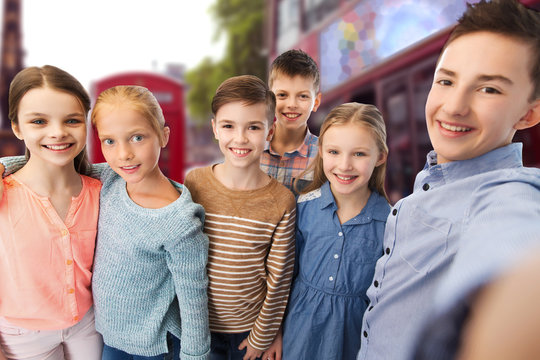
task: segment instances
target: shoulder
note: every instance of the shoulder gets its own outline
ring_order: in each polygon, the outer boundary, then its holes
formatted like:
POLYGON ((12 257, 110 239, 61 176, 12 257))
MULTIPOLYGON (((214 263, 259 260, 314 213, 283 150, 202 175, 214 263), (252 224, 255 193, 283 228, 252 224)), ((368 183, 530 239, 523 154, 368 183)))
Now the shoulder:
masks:
POLYGON ((201 181, 201 180, 208 177, 211 172, 211 166, 207 166, 205 167, 197 168, 190 170, 187 174, 185 178, 184 185, 191 188, 197 186, 202 183, 205 183, 201 181))
POLYGON ((278 182, 275 178, 271 178, 271 185, 272 185, 269 189, 272 194, 275 198, 278 204, 280 204, 288 209, 296 207, 296 201, 293 193, 287 188, 282 184, 278 182))
POLYGON ((297 200, 298 204, 303 203, 304 203, 318 199, 322 196, 322 192, 321 188, 319 188, 305 194, 300 195, 297 200))
POLYGON ((98 192, 102 185, 101 181, 95 178, 84 175, 81 175, 81 178, 83 182, 84 186, 86 186, 90 189, 98 189, 98 192))

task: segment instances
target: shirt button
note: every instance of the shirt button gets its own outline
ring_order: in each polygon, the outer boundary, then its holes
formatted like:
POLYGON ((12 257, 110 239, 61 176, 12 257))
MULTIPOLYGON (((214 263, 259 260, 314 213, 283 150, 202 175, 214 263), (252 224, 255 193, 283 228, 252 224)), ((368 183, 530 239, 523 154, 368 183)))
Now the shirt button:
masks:
POLYGON ((333 276, 330 276, 329 279, 329 281, 333 281, 334 280, 333 276))
POLYGON ((338 254, 334 254, 333 258, 334 257, 336 259, 340 258, 339 257, 339 255, 338 254))
POLYGON ((69 295, 70 294, 72 294, 76 291, 72 288, 68 290, 69 295))
POLYGON ((68 265, 72 265, 73 261, 69 259, 66 261, 67 266, 68 265))
POLYGON ((78 316, 74 316, 76 317, 73 317, 74 322, 75 321, 79 321, 79 317, 78 316))
POLYGON ((344 235, 343 234, 341 231, 338 233, 338 237, 339 235, 340 237, 344 235))
POLYGON ((422 188, 424 191, 427 191, 430 187, 428 183, 425 183, 422 188))
POLYGON ((368 335, 367 331, 365 331, 364 330, 363 335, 366 339, 368 336, 368 335))
POLYGON ((377 287, 379 286, 379 283, 376 279, 374 282, 374 286, 377 287))
POLYGON ((68 235, 68 231, 65 229, 64 228, 61 232, 62 236, 67 236, 68 235))
POLYGON ((387 255, 390 254, 390 250, 391 252, 390 248, 386 248, 385 252, 386 252, 387 255))
POLYGON ((397 215, 397 209, 393 209, 392 214, 392 215, 396 216, 394 215, 397 215))

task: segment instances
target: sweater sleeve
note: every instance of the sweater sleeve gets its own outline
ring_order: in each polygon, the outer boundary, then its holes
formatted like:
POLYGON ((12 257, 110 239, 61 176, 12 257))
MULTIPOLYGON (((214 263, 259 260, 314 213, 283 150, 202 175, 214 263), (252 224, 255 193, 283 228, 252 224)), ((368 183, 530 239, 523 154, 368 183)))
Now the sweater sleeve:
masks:
POLYGON ((25 156, 13 156, 9 157, 4 157, 0 158, 0 162, 5 168, 2 177, 5 177, 14 173, 21 169, 27 162, 27 160, 25 156))
POLYGON ((208 252, 208 238, 203 233, 204 210, 201 206, 190 201, 185 210, 188 215, 184 218, 178 229, 179 236, 166 244, 167 258, 167 264, 172 274, 174 281, 179 304, 181 320, 181 360, 205 360, 209 358, 210 344, 210 337, 208 315, 207 286, 208 281, 206 271, 208 252))
POLYGON ((295 226, 296 214, 294 197, 291 193, 288 201, 285 206, 286 209, 273 235, 270 250, 266 261, 267 281, 267 289, 266 296, 258 316, 248 337, 249 344, 256 349, 264 351, 270 346, 276 335, 280 327, 288 301, 289 294, 292 278, 295 256, 295 226))

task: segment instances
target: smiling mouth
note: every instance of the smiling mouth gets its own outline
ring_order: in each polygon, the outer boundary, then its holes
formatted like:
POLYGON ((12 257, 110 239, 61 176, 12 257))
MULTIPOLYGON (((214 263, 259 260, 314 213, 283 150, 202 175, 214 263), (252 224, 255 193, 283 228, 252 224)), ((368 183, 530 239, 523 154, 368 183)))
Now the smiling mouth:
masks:
POLYGON ((74 144, 60 144, 56 145, 43 145, 43 147, 47 148, 47 149, 55 151, 59 151, 64 150, 72 146, 74 144))
POLYGON ((300 117, 302 115, 298 113, 282 113, 285 117, 289 119, 294 120, 300 117))
POLYGON ((472 130, 472 128, 470 128, 458 126, 451 125, 440 121, 440 125, 443 129, 454 132, 467 132, 472 130))
POLYGON ((347 176, 343 175, 334 174, 338 180, 340 180, 344 182, 351 182, 357 178, 359 176, 351 175, 347 176))
POLYGON ((244 149, 230 148, 230 149, 234 154, 239 155, 245 155, 252 151, 248 149, 244 149))
POLYGON ((139 165, 134 165, 130 166, 125 166, 119 167, 123 170, 129 170, 127 171, 135 169, 139 167, 139 165))

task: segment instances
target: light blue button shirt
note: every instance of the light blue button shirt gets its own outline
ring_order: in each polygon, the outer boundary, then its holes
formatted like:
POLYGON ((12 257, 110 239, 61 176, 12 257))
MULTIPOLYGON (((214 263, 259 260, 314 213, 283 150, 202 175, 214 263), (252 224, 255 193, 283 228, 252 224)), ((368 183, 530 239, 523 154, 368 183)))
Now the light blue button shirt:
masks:
POLYGON ((434 315, 434 305, 442 311, 464 297, 474 288, 485 282, 509 261, 506 257, 514 257, 533 243, 539 244, 540 224, 540 170, 523 168, 521 158, 522 145, 514 143, 473 159, 436 165, 436 154, 431 151, 425 168, 417 176, 412 194, 398 202, 391 211, 386 225, 384 241, 385 255, 377 262, 373 282, 367 293, 371 303, 363 318, 362 341, 357 360, 373 360, 384 359, 395 360, 411 358, 420 333, 434 315))

